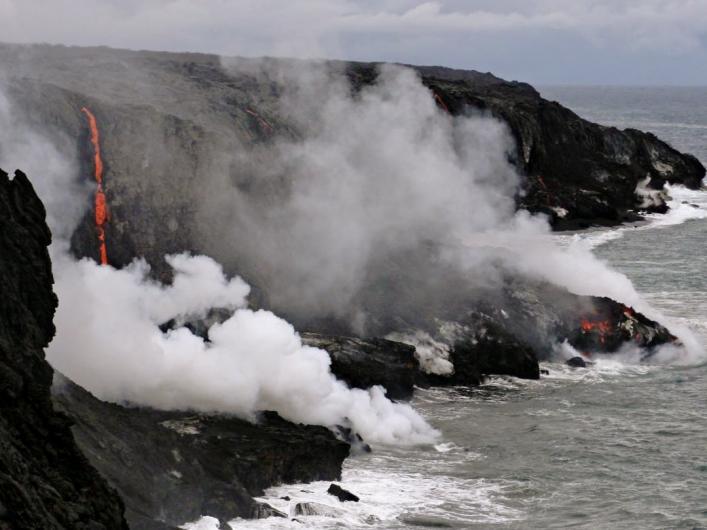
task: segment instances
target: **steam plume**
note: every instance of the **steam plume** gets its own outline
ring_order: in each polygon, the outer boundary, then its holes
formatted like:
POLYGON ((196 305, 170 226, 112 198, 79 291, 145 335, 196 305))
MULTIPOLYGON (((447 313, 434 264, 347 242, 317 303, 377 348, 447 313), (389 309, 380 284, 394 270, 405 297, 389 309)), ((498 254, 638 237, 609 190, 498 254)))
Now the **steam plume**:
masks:
MULTIPOLYGON (((610 269, 578 244, 564 250, 553 244, 545 219, 514 211, 519 178, 509 160, 514 149, 505 125, 483 114, 452 117, 438 108, 433 97, 411 70, 382 66, 377 82, 354 93, 343 75, 326 67, 271 68, 259 62, 227 65, 237 69, 250 68, 285 87, 275 107, 248 109, 257 114, 268 139, 247 147, 235 137, 212 149, 211 172, 198 175, 205 191, 197 202, 207 253, 231 271, 263 275, 272 297, 271 306, 288 315, 343 318, 365 333, 370 305, 361 302, 361 293, 381 276, 386 263, 432 243, 439 249, 434 266, 411 276, 409 310, 444 296, 461 285, 446 285, 439 272, 450 269, 460 272, 466 285, 494 285, 501 271, 546 280, 580 294, 606 295, 659 318, 642 300, 626 276, 610 269), (272 135, 270 129, 280 126, 292 134, 272 135)), ((176 274, 173 285, 163 286, 148 279, 148 267, 139 261, 122 270, 74 260, 57 248, 53 251, 60 305, 57 317, 58 334, 47 355, 52 364, 101 397, 165 408, 188 408, 252 416, 258 409, 274 409, 289 419, 327 425, 348 421, 369 440, 391 442, 428 440, 434 433, 410 407, 389 402, 378 387, 368 391, 349 389, 330 374, 327 352, 303 346, 292 326, 269 311, 252 311, 246 308, 247 284, 238 278, 227 279, 216 262, 204 256, 173 256, 168 259, 176 274), (168 320, 203 316, 213 306, 233 312, 229 320, 210 328, 208 342, 182 327, 163 334, 158 325, 168 320)), ((75 185, 74 165, 60 160, 52 170, 36 164, 43 149, 61 159, 57 148, 38 134, 13 128, 15 137, 4 152, 15 156, 13 164, 31 171, 41 196, 47 201, 52 227, 60 242, 69 237, 82 211, 73 205, 86 203, 86 189, 75 185)), ((3 116, 18 121, 6 105, 3 116)))
POLYGON ((432 440, 435 433, 408 405, 390 403, 380 386, 369 390, 350 389, 331 374, 329 356, 325 351, 303 345, 292 326, 270 312, 245 310, 249 288, 240 278, 226 279, 219 265, 205 256, 176 255, 166 257, 175 272, 173 285, 164 286, 148 279, 148 266, 139 260, 123 270, 100 266, 87 259, 76 262, 65 256, 59 258, 56 289, 61 303, 56 316, 57 334, 47 354, 53 366, 107 400, 132 402, 164 409, 190 409, 208 412, 219 411, 250 417, 258 410, 275 410, 288 419, 299 422, 329 426, 348 422, 367 440, 388 443, 424 442, 432 440), (184 327, 163 333, 158 325, 172 319, 204 316, 211 307, 234 310, 231 317, 209 329, 207 342, 184 327))

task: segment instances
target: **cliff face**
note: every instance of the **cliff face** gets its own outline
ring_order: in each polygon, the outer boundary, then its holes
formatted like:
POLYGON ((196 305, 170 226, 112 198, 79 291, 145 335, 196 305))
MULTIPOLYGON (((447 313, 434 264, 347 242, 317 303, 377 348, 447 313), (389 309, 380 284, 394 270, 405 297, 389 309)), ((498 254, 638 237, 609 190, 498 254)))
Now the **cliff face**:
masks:
POLYGON ((43 350, 54 335, 53 316, 57 301, 52 289, 53 280, 47 247, 51 239, 45 220, 44 208, 25 175, 18 171, 13 180, 0 170, 0 284, 2 291, 0 298, 0 530, 32 529, 128 529, 123 517, 123 505, 117 495, 90 465, 75 444, 67 417, 54 411, 50 396, 53 372, 44 358, 43 350))
MULTIPOLYGON (((556 229, 584 228, 593 225, 613 225, 639 218, 636 212, 644 210, 662 213, 668 209, 662 199, 646 200, 645 191, 662 189, 665 183, 681 184, 694 189, 700 188, 706 170, 694 156, 681 153, 652 134, 632 129, 621 130, 586 121, 558 103, 546 100, 529 84, 504 81, 491 75, 432 67, 418 68, 426 85, 440 97, 439 101, 453 114, 462 114, 472 108, 489 112, 508 124, 516 142, 515 163, 525 177, 524 196, 519 198, 519 206, 533 212, 547 213, 556 229)), ((355 77, 367 77, 359 67, 352 70, 355 77)))
POLYGON ((257 518, 282 515, 271 507, 253 499, 270 486, 286 483, 340 479, 342 463, 349 453, 349 444, 338 440, 327 428, 292 424, 273 413, 263 413, 256 424, 229 416, 202 415, 181 411, 159 411, 143 408, 128 408, 102 402, 80 387, 62 378, 55 387, 54 404, 75 422, 73 429, 78 445, 90 461, 118 491, 126 504, 126 517, 132 530, 148 530, 173 528, 204 515, 216 517, 225 523, 235 518, 257 518))
POLYGON ((0 384, 0 530, 45 529, 127 530, 123 502, 131 529, 172 528, 207 513, 225 520, 279 515, 270 507, 252 500, 266 488, 280 483, 340 479, 342 462, 349 455, 349 445, 324 428, 291 424, 272 413, 263 413, 257 424, 234 418, 123 407, 102 402, 51 369, 42 352, 54 335, 53 315, 58 301, 52 290, 53 279, 48 251, 51 235, 45 223, 45 210, 26 176, 18 171, 13 180, 0 170, 0 384), (53 376, 58 381, 51 396, 53 376))
MULTIPOLYGON (((214 197, 209 183, 221 178, 262 208, 276 211, 277 197, 289 184, 261 169, 275 137, 298 138, 298 132, 282 112, 283 79, 272 74, 272 65, 291 70, 308 68, 304 62, 282 60, 240 61, 238 69, 225 68, 219 57, 209 55, 138 52, 111 49, 0 45, 0 64, 4 64, 6 91, 14 104, 47 135, 72 139, 76 146, 75 157, 83 175, 91 175, 86 124, 78 109, 88 105, 98 119, 106 168, 106 193, 111 217, 106 229, 110 263, 120 267, 141 256, 151 264, 155 276, 169 280, 164 254, 186 251, 210 255, 222 264, 227 274, 239 274, 254 287, 251 302, 281 314, 303 331, 350 336, 384 337, 392 332, 422 329, 439 339, 440 322, 462 332, 444 340, 467 351, 473 330, 480 322, 511 333, 541 358, 548 357, 554 340, 570 337, 581 331, 581 316, 596 302, 543 286, 514 281, 489 294, 468 287, 468 279, 456 271, 447 271, 424 249, 413 249, 409 255, 384 256, 365 279, 350 314, 336 320, 329 315, 311 314, 277 304, 271 264, 250 250, 261 241, 244 241, 233 234, 248 233, 235 212, 228 218, 204 215, 214 197), (515 319, 506 316, 528 298, 537 301, 515 319), (367 315, 365 334, 351 325, 356 312, 367 315), (552 302, 562 297, 566 318, 557 315, 552 302)), ((513 161, 521 174, 524 188, 517 198, 518 207, 548 214, 557 229, 635 219, 645 200, 637 190, 659 188, 666 181, 698 187, 705 170, 693 157, 679 153, 650 134, 604 127, 587 122, 558 104, 546 101, 528 84, 504 81, 489 74, 430 67, 414 67, 442 109, 455 115, 485 111, 506 122, 516 142, 513 161)), ((495 372, 537 377, 537 361, 524 345, 518 358, 496 363, 481 351, 471 356, 479 362, 466 370, 469 382, 495 372)), ((94 222, 88 203, 86 216, 73 234, 72 249, 76 255, 98 258, 94 222)), ((347 75, 353 92, 376 80, 377 65, 357 63, 332 63, 327 66, 347 75)), ((660 210, 666 206, 656 194, 646 208, 660 210)), ((621 318, 622 310, 618 303, 611 312, 621 318)), ((670 337, 655 327, 657 336, 670 337)))

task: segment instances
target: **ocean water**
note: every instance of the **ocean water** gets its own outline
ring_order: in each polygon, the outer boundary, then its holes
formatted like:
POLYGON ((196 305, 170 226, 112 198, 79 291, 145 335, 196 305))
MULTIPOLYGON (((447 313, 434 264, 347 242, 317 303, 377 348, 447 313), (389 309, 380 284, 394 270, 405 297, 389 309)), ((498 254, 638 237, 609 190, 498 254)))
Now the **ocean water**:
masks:
MULTIPOLYGON (((329 515, 298 517, 299 521, 276 519, 231 522, 232 528, 471 528, 525 529, 530 528, 634 529, 707 528, 707 364, 697 361, 683 366, 633 365, 605 359, 588 369, 571 369, 558 363, 545 363, 550 374, 538 382, 496 377, 478 390, 438 389, 418 391, 413 403, 443 435, 437 446, 397 448, 376 447, 373 453, 347 459, 341 484, 361 497, 361 503, 341 503, 326 494, 327 482, 271 488, 262 499, 289 514, 297 501, 315 502, 328 506, 329 515)), ((556 236, 559 245, 581 238, 596 254, 630 277, 639 291, 673 322, 690 327, 703 345, 707 340, 707 192, 671 189, 673 210, 667 216, 654 216, 647 224, 556 236)), ((558 100, 585 118, 609 125, 650 130, 682 151, 689 151, 707 163, 707 88, 548 87, 541 90, 545 97, 558 100)), ((190 528, 215 528, 213 520, 205 518, 190 528)))

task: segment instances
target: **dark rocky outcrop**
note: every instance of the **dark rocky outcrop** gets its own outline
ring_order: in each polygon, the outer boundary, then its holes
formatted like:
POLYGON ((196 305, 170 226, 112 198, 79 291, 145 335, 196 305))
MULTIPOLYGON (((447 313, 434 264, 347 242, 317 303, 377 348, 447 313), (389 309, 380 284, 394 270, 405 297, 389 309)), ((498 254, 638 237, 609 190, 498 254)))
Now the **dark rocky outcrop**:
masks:
POLYGON ((532 349, 496 323, 489 321, 473 327, 473 332, 465 333, 459 336, 458 340, 453 343, 450 359, 454 367, 454 373, 449 377, 449 382, 454 384, 475 385, 480 383, 485 375, 508 375, 526 379, 538 379, 540 375, 539 371, 538 358, 532 349))
POLYGON ((576 356, 567 360, 566 363, 569 366, 575 368, 581 367, 582 368, 587 367, 587 363, 582 357, 576 356))
POLYGON ((52 289, 53 279, 47 246, 52 239, 45 222, 45 210, 24 173, 18 172, 13 180, 0 170, 0 306, 0 498, 0 530, 44 529, 110 530, 143 529, 168 529, 208 513, 225 521, 235 517, 254 518, 285 515, 252 499, 266 488, 281 483, 340 479, 342 462, 349 453, 349 445, 324 428, 291 424, 272 413, 263 413, 257 423, 224 416, 210 416, 122 407, 101 401, 50 369, 42 351, 54 335, 53 316, 57 301, 52 289), (50 393, 53 376, 57 377, 53 399, 50 393))
MULTIPOLYGON (((112 220, 108 227, 112 263, 122 265, 141 255, 162 273, 164 253, 186 250, 203 251, 203 236, 197 228, 195 216, 205 174, 234 171, 233 167, 221 167, 213 155, 217 150, 267 145, 273 135, 295 138, 298 132, 279 114, 278 99, 283 93, 282 80, 254 74, 265 70, 246 64, 241 74, 225 69, 219 56, 53 46, 23 46, 0 44, 0 59, 5 75, 6 91, 19 108, 33 110, 25 115, 45 132, 65 141, 67 136, 85 147, 86 127, 79 110, 84 104, 91 107, 105 133, 102 138, 107 171, 106 191, 112 220)), ((517 145, 513 161, 524 178, 524 193, 518 196, 518 205, 532 212, 545 212, 558 230, 599 224, 610 225, 637 218, 638 209, 663 210, 666 204, 658 195, 647 201, 635 193, 638 186, 647 179, 647 190, 660 190, 666 181, 699 188, 706 170, 693 156, 680 153, 650 133, 607 127, 588 122, 560 104, 543 99, 535 89, 526 83, 505 81, 490 74, 444 68, 413 66, 440 105, 453 115, 484 111, 506 122, 517 145)), ((330 68, 346 72, 355 90, 376 80, 378 64, 333 62, 330 68)), ((96 251, 90 215, 74 235, 73 248, 80 255, 90 255, 96 251)), ((241 186, 261 195, 273 194, 280 182, 257 182, 247 175, 230 175, 241 186)), ((89 147, 76 148, 77 162, 90 174, 86 165, 89 147)), ((297 65, 296 61, 267 59, 265 65, 281 64, 286 69, 297 65)), ((249 271, 249 282, 258 286, 258 271, 249 271)))
POLYGON ((343 510, 325 504, 314 502, 301 502, 296 504, 293 511, 295 516, 314 516, 338 518, 344 515, 343 510))
POLYGON ((677 338, 663 326, 658 324, 632 308, 615 302, 607 297, 594 299, 593 310, 580 316, 580 327, 569 334, 568 340, 575 348, 585 352, 614 353, 627 344, 640 348, 643 353, 644 357, 650 357, 660 345, 677 342, 677 338))
POLYGON ((359 502, 360 498, 347 490, 336 484, 332 483, 329 487, 327 491, 328 494, 336 497, 342 502, 359 502))
POLYGON ((520 206, 534 212, 547 213, 556 229, 584 228, 593 225, 613 225, 637 219, 639 210, 665 212, 667 207, 663 199, 656 196, 651 199, 637 195, 637 188, 644 180, 648 190, 662 190, 664 183, 681 184, 697 190, 702 184, 706 169, 694 156, 681 153, 652 134, 632 129, 621 130, 588 122, 558 103, 545 100, 533 87, 525 83, 505 81, 490 74, 433 67, 416 67, 423 77, 423 81, 439 98, 439 102, 453 114, 463 114, 474 108, 489 112, 507 123, 516 141, 515 163, 525 176, 525 195, 519 199, 520 206))
POLYGON ((284 420, 274 413, 262 413, 257 424, 231 417, 124 407, 100 401, 70 381, 65 380, 55 386, 54 401, 57 408, 67 414, 75 423, 73 431, 79 446, 91 462, 119 492, 126 504, 126 516, 133 530, 173 527, 207 514, 225 522, 236 517, 255 518, 285 515, 268 506, 252 499, 270 486, 285 483, 340 479, 342 462, 349 455, 349 445, 340 441, 328 430, 322 427, 297 425, 284 420))
POLYGON ((302 339, 305 344, 326 350, 331 355, 331 372, 350 386, 365 389, 375 385, 383 386, 387 392, 387 396, 393 399, 409 399, 412 395, 419 368, 419 363, 415 356, 415 347, 383 339, 362 339, 349 337, 331 336, 313 333, 302 333, 302 339))
MULTIPOLYGON (((614 353, 624 346, 638 346, 647 357, 654 353, 658 347, 665 344, 678 343, 678 339, 663 326, 630 308, 607 297, 579 296, 544 282, 534 282, 527 279, 508 278, 503 288, 492 293, 478 302, 475 310, 470 312, 465 323, 471 329, 491 325, 493 329, 504 330, 531 349, 539 360, 549 360, 555 355, 552 347, 566 340, 579 351, 590 353, 614 353)), ((524 365, 518 358, 509 365, 518 367, 524 365)))
POLYGON ((2 291, 0 298, 0 530, 43 529, 127 530, 121 500, 80 452, 70 431, 70 420, 64 415, 54 411, 50 396, 53 371, 45 360, 43 350, 52 338, 55 330, 52 321, 57 300, 52 290, 53 278, 47 249, 51 236, 45 222, 45 210, 26 176, 18 170, 13 180, 0 170, 0 284, 2 291))

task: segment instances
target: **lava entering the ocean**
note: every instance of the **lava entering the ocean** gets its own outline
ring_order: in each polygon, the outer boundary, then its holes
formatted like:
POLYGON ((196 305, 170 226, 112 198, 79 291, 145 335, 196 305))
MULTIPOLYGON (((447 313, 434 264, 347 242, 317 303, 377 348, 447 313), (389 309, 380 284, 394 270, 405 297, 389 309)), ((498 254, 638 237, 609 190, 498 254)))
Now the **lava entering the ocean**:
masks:
POLYGON ((600 344, 604 345, 606 341, 606 334, 612 331, 612 323, 608 320, 596 321, 592 321, 585 319, 581 319, 581 328, 584 333, 588 333, 593 331, 597 331, 599 335, 600 344))
POLYGON ((86 107, 82 107, 81 110, 87 117, 90 130, 90 140, 94 149, 94 175, 97 185, 94 204, 95 206, 95 223, 98 233, 100 262, 103 266, 108 264, 105 233, 105 225, 107 221, 107 211, 106 198, 103 189, 103 163, 100 150, 100 138, 96 119, 92 112, 86 107))

